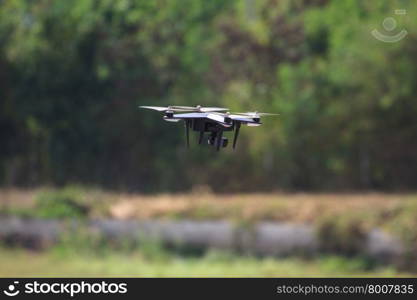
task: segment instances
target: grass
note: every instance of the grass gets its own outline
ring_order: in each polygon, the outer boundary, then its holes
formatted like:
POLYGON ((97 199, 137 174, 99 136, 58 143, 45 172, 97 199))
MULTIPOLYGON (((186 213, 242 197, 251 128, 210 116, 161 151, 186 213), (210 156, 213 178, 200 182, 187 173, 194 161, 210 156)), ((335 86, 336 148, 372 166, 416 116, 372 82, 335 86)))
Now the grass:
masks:
POLYGON ((334 256, 327 256, 309 260, 297 258, 278 259, 237 256, 227 253, 211 251, 201 257, 186 257, 169 254, 156 257, 150 257, 138 251, 130 253, 120 253, 114 252, 98 255, 91 253, 64 252, 53 250, 42 252, 30 252, 17 249, 0 249, 0 277, 35 277, 39 276, 50 277, 171 277, 294 277, 301 276, 305 277, 360 276, 367 276, 371 277, 409 275, 404 273, 398 273, 393 267, 370 267, 366 260, 358 259, 350 259, 334 256))

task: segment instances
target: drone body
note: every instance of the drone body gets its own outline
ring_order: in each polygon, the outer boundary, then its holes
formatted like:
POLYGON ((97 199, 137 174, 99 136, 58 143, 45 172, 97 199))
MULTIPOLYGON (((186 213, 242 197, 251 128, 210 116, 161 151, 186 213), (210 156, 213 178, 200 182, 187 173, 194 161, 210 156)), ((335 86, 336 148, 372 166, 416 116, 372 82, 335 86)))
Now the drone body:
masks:
POLYGON ((195 106, 197 107, 179 106, 160 107, 152 106, 139 106, 142 108, 156 110, 164 113, 163 119, 166 121, 175 122, 183 120, 185 123, 186 141, 189 148, 189 133, 190 129, 199 133, 198 143, 201 145, 207 132, 208 135, 207 140, 208 145, 214 146, 217 151, 222 147, 226 147, 228 143, 228 139, 223 136, 223 132, 230 131, 234 131, 233 145, 233 149, 235 149, 241 125, 256 126, 261 126, 260 117, 262 116, 275 114, 253 112, 245 113, 229 113, 227 108, 207 107, 195 106))

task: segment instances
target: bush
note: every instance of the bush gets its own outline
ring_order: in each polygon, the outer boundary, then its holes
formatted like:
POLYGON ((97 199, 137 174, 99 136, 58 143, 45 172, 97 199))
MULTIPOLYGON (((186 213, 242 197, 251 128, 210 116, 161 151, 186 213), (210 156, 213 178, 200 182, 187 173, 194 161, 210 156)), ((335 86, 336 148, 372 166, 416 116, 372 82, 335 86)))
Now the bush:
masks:
POLYGON ((318 222, 316 230, 321 249, 324 251, 346 255, 356 255, 361 253, 367 234, 363 224, 360 219, 350 216, 327 216, 318 222))
POLYGON ((65 188, 58 190, 50 190, 44 191, 40 193, 36 196, 36 209, 35 216, 43 218, 84 218, 88 216, 90 209, 87 205, 83 203, 83 198, 82 193, 79 189, 71 188, 65 188))
POLYGON ((402 266, 406 270, 410 270, 414 271, 417 270, 417 205, 413 200, 409 202, 405 202, 401 207, 397 216, 391 220, 387 225, 389 231, 396 236, 399 237, 405 247, 405 255, 402 266))

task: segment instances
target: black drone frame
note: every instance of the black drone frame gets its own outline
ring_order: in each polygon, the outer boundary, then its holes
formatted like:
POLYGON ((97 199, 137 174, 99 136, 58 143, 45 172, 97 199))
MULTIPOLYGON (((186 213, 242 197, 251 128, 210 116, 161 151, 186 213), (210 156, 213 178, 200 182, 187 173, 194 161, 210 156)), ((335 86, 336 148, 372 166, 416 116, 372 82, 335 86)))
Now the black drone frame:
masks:
POLYGON ((260 117, 266 115, 273 115, 275 114, 253 112, 241 113, 229 113, 227 108, 207 107, 195 106, 197 107, 181 106, 158 107, 156 106, 139 106, 142 108, 156 110, 164 113, 163 119, 166 121, 175 122, 183 120, 185 125, 186 145, 190 147, 190 130, 199 132, 198 144, 202 144, 206 133, 208 133, 207 141, 208 145, 214 146, 218 152, 221 147, 226 147, 228 143, 228 139, 223 136, 224 132, 234 131, 233 144, 233 149, 235 149, 241 126, 242 125, 255 126, 259 126, 263 123, 260 122, 260 117))

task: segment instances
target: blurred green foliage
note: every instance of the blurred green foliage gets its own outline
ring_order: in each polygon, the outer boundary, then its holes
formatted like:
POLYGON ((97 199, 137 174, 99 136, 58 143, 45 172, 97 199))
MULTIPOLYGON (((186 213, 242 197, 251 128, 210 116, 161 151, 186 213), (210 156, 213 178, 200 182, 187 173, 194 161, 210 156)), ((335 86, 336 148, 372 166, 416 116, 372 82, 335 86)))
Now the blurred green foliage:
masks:
POLYGON ((64 188, 66 189, 54 190, 48 190, 41 192, 36 196, 35 207, 33 213, 36 217, 45 218, 83 218, 87 217, 90 209, 86 204, 84 204, 82 193, 81 191, 74 188, 64 188))
POLYGON ((363 246, 365 243, 369 229, 365 228, 362 219, 347 215, 336 217, 332 216, 324 217, 317 222, 316 227, 316 232, 319 242, 321 250, 328 252, 332 252, 341 253, 345 255, 352 256, 360 254, 363 250, 363 246))
POLYGON ((131 0, 111 1, 107 0, 39 1, 12 0, 0 2, 0 184, 25 186, 76 183, 91 184, 107 188, 146 192, 187 190, 199 185, 209 185, 215 191, 247 191, 280 189, 392 189, 415 188, 417 160, 416 82, 417 74, 416 18, 411 17, 417 10, 415 1, 384 1, 270 0, 223 1, 219 0, 163 0, 151 1, 131 0), (137 105, 168 105, 219 105, 229 107, 234 111, 268 111, 280 113, 279 117, 265 120, 263 128, 244 128, 237 150, 218 153, 192 145, 191 151, 185 149, 182 127, 164 123, 158 114, 137 109, 137 105), (370 32, 376 28, 384 33, 381 22, 388 16, 396 17, 398 29, 406 28, 408 35, 398 43, 384 43, 375 39, 370 32), (407 9, 407 16, 394 16, 394 9, 407 9))
POLYGON ((386 225, 386 227, 391 229, 391 231, 403 241, 406 250, 404 262, 404 268, 413 269, 417 268, 417 230, 416 232, 417 224, 417 220, 416 216, 417 212, 417 205, 412 202, 408 202, 397 211, 397 218, 389 221, 386 225))

